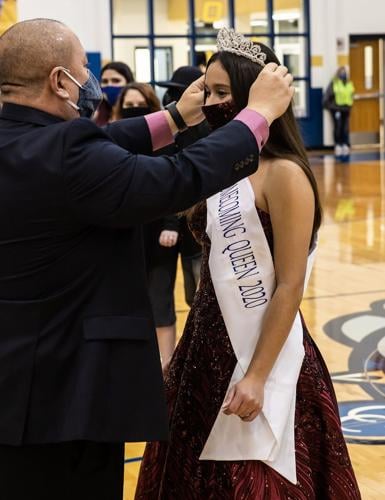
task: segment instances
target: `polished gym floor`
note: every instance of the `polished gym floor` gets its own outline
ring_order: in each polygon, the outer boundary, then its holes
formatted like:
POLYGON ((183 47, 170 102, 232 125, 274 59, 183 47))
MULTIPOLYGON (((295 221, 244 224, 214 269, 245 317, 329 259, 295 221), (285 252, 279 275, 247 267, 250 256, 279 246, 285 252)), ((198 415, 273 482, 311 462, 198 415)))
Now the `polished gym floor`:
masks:
MULTIPOLYGON (((356 153, 352 155, 350 163, 337 163, 332 156, 312 156, 312 165, 318 182, 324 209, 324 221, 319 237, 319 250, 312 276, 301 308, 310 331, 325 359, 332 375, 340 407, 342 424, 361 491, 364 500, 377 500, 385 498, 385 164, 384 153, 356 153)), ((124 500, 133 498, 143 444, 126 444, 125 484, 124 500)), ((178 271, 176 302, 178 313, 178 335, 182 333, 188 310, 183 298, 182 276, 178 271)))

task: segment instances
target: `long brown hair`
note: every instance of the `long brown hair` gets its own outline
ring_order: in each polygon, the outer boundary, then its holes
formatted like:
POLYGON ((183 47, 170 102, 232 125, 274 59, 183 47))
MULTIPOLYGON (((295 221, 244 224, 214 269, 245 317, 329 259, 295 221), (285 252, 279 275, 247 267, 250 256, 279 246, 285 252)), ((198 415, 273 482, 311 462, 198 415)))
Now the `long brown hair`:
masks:
POLYGON ((150 109, 150 112, 160 111, 161 107, 160 102, 153 89, 151 85, 146 83, 132 82, 125 86, 122 90, 119 96, 116 106, 116 119, 122 119, 121 112, 125 96, 127 92, 131 89, 137 90, 141 93, 145 100, 147 105, 150 109))
MULTIPOLYGON (((285 113, 271 124, 269 138, 262 151, 261 156, 267 158, 276 158, 289 159, 299 165, 306 175, 310 183, 314 193, 315 201, 315 209, 313 225, 312 237, 312 241, 320 226, 322 218, 322 210, 317 186, 315 178, 311 170, 310 165, 297 122, 294 115, 292 103, 285 113)), ((230 81, 232 98, 236 106, 238 112, 247 106, 250 87, 257 77, 263 68, 260 64, 255 63, 244 57, 227 52, 223 51, 213 54, 207 65, 207 70, 214 61, 219 61, 222 66, 229 76, 230 81)), ((273 62, 280 64, 279 60, 271 49, 263 44, 259 44, 262 50, 267 56, 265 63, 273 62)))

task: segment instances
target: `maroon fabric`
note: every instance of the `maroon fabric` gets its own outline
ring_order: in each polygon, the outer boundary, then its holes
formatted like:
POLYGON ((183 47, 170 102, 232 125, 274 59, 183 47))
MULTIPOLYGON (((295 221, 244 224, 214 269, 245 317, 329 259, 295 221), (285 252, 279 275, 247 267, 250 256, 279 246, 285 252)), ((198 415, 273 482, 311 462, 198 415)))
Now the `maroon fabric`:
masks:
POLYGON ((202 111, 211 129, 211 130, 215 130, 225 125, 236 116, 237 112, 236 106, 233 100, 229 100, 229 101, 217 103, 218 104, 206 105, 202 106, 202 111))
MULTIPOLYGON (((305 356, 298 383, 295 428, 298 485, 293 485, 268 466, 259 461, 222 462, 218 461, 200 461, 199 457, 219 411, 236 364, 236 359, 219 308, 211 280, 208 265, 210 241, 205 233, 206 213, 204 205, 196 212, 191 225, 196 236, 203 243, 203 257, 200 286, 186 324, 185 330, 173 357, 165 382, 170 416, 170 441, 147 444, 136 493, 136 500, 273 500, 282 499, 303 500, 307 499, 332 500, 361 499, 341 430, 336 399, 329 374, 320 353, 310 336, 304 323, 304 338, 305 356)), ((271 249, 273 245, 272 230, 268 213, 259 212, 271 249)))

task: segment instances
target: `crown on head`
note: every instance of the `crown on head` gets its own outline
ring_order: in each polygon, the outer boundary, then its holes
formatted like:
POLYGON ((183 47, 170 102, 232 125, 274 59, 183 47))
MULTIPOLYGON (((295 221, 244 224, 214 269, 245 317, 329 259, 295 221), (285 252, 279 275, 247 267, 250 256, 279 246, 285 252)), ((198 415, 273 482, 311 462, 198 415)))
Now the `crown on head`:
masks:
POLYGON ((224 27, 220 29, 217 35, 217 47, 219 51, 224 51, 233 53, 239 56, 245 57, 256 63, 260 64, 261 66, 265 66, 266 55, 258 44, 254 44, 253 42, 231 28, 224 27))

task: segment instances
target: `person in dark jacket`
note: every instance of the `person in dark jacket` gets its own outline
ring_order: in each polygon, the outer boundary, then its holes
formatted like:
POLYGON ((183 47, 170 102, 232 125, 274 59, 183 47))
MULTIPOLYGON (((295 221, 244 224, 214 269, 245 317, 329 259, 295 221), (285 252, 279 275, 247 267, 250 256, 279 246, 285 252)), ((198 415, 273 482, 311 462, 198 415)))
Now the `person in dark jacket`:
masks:
MULTIPOLYGON (((172 214, 149 222, 143 225, 144 246, 149 295, 153 312, 162 364, 167 363, 173 352, 176 340, 176 319, 174 297, 174 291, 178 253, 179 219, 172 214)), ((132 83, 123 88, 117 104, 116 115, 118 119, 141 116, 160 110, 160 102, 153 89, 148 83, 132 83)), ((165 150, 160 150, 157 154, 165 153, 172 154, 176 151, 175 145, 171 145, 165 150)))
MULTIPOLYGON (((148 281, 148 287, 156 328, 159 347, 163 366, 167 366, 175 348, 176 340, 176 319, 174 293, 176 277, 178 255, 181 255, 186 303, 191 307, 199 280, 201 257, 201 246, 194 238, 188 227, 186 217, 179 214, 166 216, 145 224, 143 228, 146 266, 148 281)), ((152 87, 148 84, 135 82, 124 87, 118 99, 116 110, 117 119, 139 116, 160 110, 160 103, 152 87)), ((161 82, 164 86, 169 85, 168 93, 172 88, 172 96, 178 101, 188 86, 202 74, 197 68, 186 66, 175 71, 170 82, 161 82)), ((202 123, 190 128, 177 136, 174 144, 161 150, 156 154, 173 154, 184 149, 209 133, 207 122, 202 123)), ((166 97, 166 103, 172 102, 166 97)))
POLYGON ((203 82, 193 83, 174 109, 110 124, 104 131, 89 119, 100 101, 102 91, 94 75, 88 70, 85 51, 75 34, 60 22, 38 19, 17 23, 0 37, 0 89, 3 106, 0 116, 0 399, 0 499, 37 498, 41 500, 117 500, 122 498, 124 441, 167 439, 168 431, 161 367, 146 282, 140 225, 154 218, 182 210, 253 173, 258 167, 259 151, 267 137, 269 124, 285 110, 293 96, 292 78, 283 66, 269 65, 251 88, 248 106, 232 122, 184 152, 171 157, 147 156, 171 142, 182 123, 192 126, 202 119, 203 82))
MULTIPOLYGON (((149 268, 150 285, 150 296, 152 301, 163 366, 167 366, 175 349, 176 341, 176 319, 174 294, 178 257, 180 253, 183 273, 185 300, 190 308, 199 282, 201 258, 201 246, 195 239, 188 227, 186 216, 178 213, 155 221, 145 227, 147 263, 149 268)), ((196 66, 183 66, 175 70, 170 80, 158 83, 158 85, 167 89, 163 97, 163 107, 172 102, 178 102, 183 93, 192 82, 204 74, 196 66)), ((170 154, 176 150, 180 151, 209 134, 208 122, 204 121, 199 124, 178 135, 172 150, 168 147, 161 151, 162 154, 170 154)))

